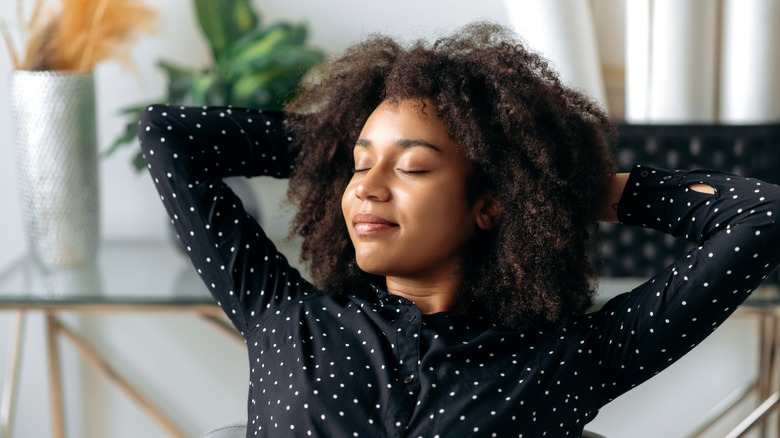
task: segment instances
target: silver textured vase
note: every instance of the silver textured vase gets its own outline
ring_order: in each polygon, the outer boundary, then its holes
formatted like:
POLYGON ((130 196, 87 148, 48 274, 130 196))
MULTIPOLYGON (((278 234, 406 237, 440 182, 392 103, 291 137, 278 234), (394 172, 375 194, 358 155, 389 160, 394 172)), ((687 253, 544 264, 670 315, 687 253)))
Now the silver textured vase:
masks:
POLYGON ((11 80, 11 116, 22 214, 30 252, 44 267, 75 267, 94 262, 100 237, 96 128, 95 91, 93 75, 42 71, 15 71, 11 80))

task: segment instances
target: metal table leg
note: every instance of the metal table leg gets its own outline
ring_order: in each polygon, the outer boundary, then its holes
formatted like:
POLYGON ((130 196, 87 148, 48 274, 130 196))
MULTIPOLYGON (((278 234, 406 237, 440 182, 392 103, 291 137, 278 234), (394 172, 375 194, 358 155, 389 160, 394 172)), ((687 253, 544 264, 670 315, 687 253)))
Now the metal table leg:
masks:
POLYGON ((766 416, 770 414, 773 409, 777 407, 780 402, 780 392, 776 392, 762 402, 762 404, 757 408, 736 427, 731 432, 724 437, 727 438, 738 438, 743 437, 754 427, 760 424, 763 424, 766 416))
POLYGON ((56 318, 52 317, 51 325, 55 326, 55 331, 62 335, 64 339, 70 342, 84 359, 91 364, 131 399, 141 410, 171 436, 183 438, 187 435, 174 424, 166 417, 127 380, 123 377, 106 362, 101 355, 82 338, 73 331, 61 323, 56 318))
POLYGON ((758 393, 761 404, 755 409, 727 434, 725 438, 738 438, 743 437, 753 429, 760 426, 759 436, 767 436, 767 421, 769 417, 780 405, 780 391, 776 390, 775 376, 778 366, 777 358, 778 340, 778 330, 780 326, 780 317, 773 311, 762 315, 761 322, 760 357, 758 383, 758 393))
POLYGON ((13 430, 13 425, 15 410, 16 394, 17 396, 19 374, 21 367, 22 348, 24 337, 24 325, 26 318, 26 310, 19 310, 16 314, 16 318, 15 327, 12 331, 11 350, 9 355, 7 372, 4 382, 2 397, 0 401, 0 438, 10 438, 13 430))
POLYGON ((49 369, 50 395, 52 436, 55 438, 64 438, 64 422, 62 396, 62 383, 61 379, 59 354, 57 342, 57 338, 58 324, 54 315, 46 312, 46 338, 49 369))

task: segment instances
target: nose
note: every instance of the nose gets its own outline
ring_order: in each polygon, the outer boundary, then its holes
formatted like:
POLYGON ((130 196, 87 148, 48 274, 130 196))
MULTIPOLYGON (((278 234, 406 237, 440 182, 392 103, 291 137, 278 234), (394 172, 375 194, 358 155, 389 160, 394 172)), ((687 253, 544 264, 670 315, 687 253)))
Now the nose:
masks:
POLYGON ((381 202, 389 201, 390 195, 390 191, 388 186, 386 177, 379 166, 375 166, 367 171, 363 177, 359 180, 355 189, 355 194, 358 199, 363 200, 371 200, 381 202))

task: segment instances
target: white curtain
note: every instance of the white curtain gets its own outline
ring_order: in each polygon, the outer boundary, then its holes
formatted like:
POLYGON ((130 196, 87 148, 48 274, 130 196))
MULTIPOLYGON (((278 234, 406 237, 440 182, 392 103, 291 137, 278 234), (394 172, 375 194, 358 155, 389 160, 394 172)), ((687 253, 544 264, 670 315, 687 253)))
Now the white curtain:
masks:
POLYGON ((780 120, 780 48, 780 3, 776 0, 626 0, 626 120, 635 123, 759 123, 780 120))
POLYGON ((723 36, 720 91, 720 121, 726 123, 756 123, 780 120, 780 0, 724 0, 723 15, 723 36))
POLYGON ((505 0, 504 2, 509 20, 515 31, 525 40, 531 49, 540 53, 552 63, 552 67, 558 72, 562 81, 567 85, 584 92, 597 101, 606 109, 607 105, 591 5, 590 0, 505 0))
POLYGON ((627 40, 626 69, 626 119, 631 122, 682 123, 689 122, 714 122, 716 118, 716 65, 718 1, 708 0, 627 0, 626 17, 627 40))

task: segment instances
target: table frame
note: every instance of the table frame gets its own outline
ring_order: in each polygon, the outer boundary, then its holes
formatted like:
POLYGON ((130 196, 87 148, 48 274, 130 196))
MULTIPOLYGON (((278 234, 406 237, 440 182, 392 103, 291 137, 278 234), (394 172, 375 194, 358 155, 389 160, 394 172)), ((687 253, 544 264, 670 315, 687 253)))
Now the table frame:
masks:
MULTIPOLYGON (((105 358, 78 333, 61 320, 60 314, 96 314, 103 315, 119 313, 154 314, 186 314, 196 316, 243 345, 244 339, 229 322, 218 305, 209 298, 180 297, 174 300, 139 298, 131 295, 124 299, 102 301, 87 297, 70 297, 66 300, 25 298, 0 300, 0 312, 16 312, 4 384, 0 398, 0 438, 11 438, 18 389, 26 316, 34 312, 43 314, 44 318, 48 373, 51 384, 50 403, 53 438, 65 438, 65 419, 63 413, 63 394, 59 348, 61 339, 70 344, 81 358, 94 367, 129 398, 152 420, 171 437, 184 437, 182 430, 164 414, 127 379, 116 371, 105 358)), ((758 406, 728 433, 725 438, 741 438, 760 426, 763 436, 767 431, 768 420, 780 409, 780 386, 776 380, 780 367, 776 352, 780 344, 780 292, 777 285, 770 284, 760 287, 747 302, 737 310, 737 315, 760 318, 758 375, 755 381, 738 388, 708 412, 687 435, 691 437, 703 436, 737 408, 750 402, 752 396, 758 396, 758 406)), ((25 264, 23 259, 11 265, 6 272, 14 271, 25 264)))
POLYGON ((41 312, 45 316, 46 348, 48 359, 48 373, 51 386, 50 397, 52 436, 58 438, 65 438, 65 419, 63 413, 63 392, 59 348, 59 338, 67 341, 85 361, 94 367, 129 398, 152 420, 170 436, 185 438, 185 434, 175 423, 166 416, 126 378, 114 369, 103 356, 80 335, 61 320, 58 315, 65 313, 89 314, 132 313, 159 314, 191 314, 197 316, 232 338, 244 345, 243 338, 224 317, 222 309, 215 304, 185 304, 107 303, 103 304, 85 303, 58 303, 20 300, 16 301, 0 302, 0 311, 14 311, 16 315, 12 337, 11 348, 2 396, 0 400, 0 437, 11 438, 17 394, 26 316, 31 312, 41 312))
POLYGON ((768 422, 773 411, 780 407, 780 390, 775 379, 780 365, 777 355, 777 350, 780 339, 780 303, 769 306, 757 306, 748 304, 739 308, 735 316, 751 316, 759 318, 759 355, 757 376, 754 381, 738 388, 709 411, 700 421, 698 426, 685 436, 696 438, 704 436, 724 418, 739 407, 748 402, 750 397, 755 394, 759 400, 759 404, 723 437, 726 438, 742 438, 759 427, 761 437, 767 436, 768 422))

